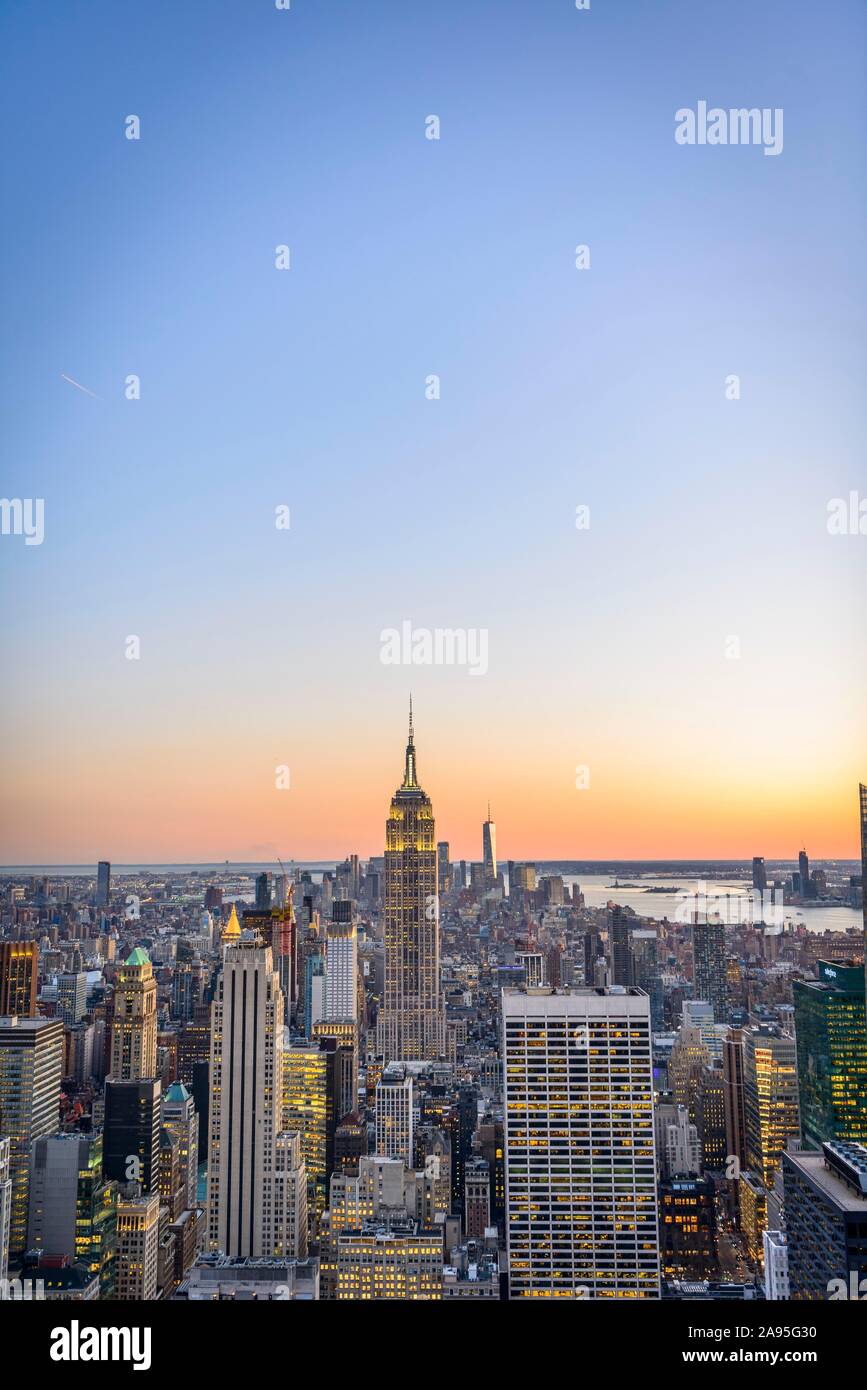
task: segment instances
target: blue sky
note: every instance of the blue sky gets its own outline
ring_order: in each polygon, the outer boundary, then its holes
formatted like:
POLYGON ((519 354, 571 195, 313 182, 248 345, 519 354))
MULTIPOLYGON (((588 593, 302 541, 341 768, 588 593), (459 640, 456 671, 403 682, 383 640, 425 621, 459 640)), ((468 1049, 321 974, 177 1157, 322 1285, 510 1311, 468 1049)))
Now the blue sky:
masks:
MULTIPOLYGON (((3 359, 4 495, 45 497, 46 542, 37 549, 2 537, 7 761, 16 807, 6 860, 77 859, 117 830, 129 801, 146 800, 154 814, 112 858, 162 857, 158 791, 139 780, 154 757, 179 808, 173 858, 217 855, 227 839, 197 820, 195 769, 208 763, 207 796, 232 788, 247 809, 227 853, 241 857, 270 833, 244 765, 285 760, 300 771, 283 838, 307 854, 377 849, 382 790, 334 823, 312 783, 332 762, 336 726, 366 778, 401 740, 408 675, 380 665, 379 630, 401 623, 489 628, 492 670, 484 681, 455 670, 412 671, 419 712, 456 843, 493 793, 516 830, 515 853, 653 853, 655 835, 617 814, 628 765, 659 795, 650 822, 665 827, 671 779, 706 825, 705 853, 764 830, 757 804, 791 805, 819 851, 855 848, 827 818, 867 760, 863 731, 865 538, 827 536, 827 500, 867 486, 863 455, 866 11, 860 3, 594 1, 586 14, 564 0, 403 3, 296 0, 287 14, 266 0, 36 6, 7 1, 0 8, 7 132, 3 359), (697 103, 784 108, 785 150, 684 148, 674 143, 674 111, 697 103), (576 761, 600 768, 599 803, 565 795, 576 761), (559 831, 534 838, 532 808, 551 803, 559 831), (142 661, 133 672, 122 654, 126 634, 142 635, 142 661), (767 781, 744 803, 734 793, 760 764, 767 781), (292 532, 275 532, 274 507, 291 506, 292 532), (722 654, 729 633, 743 642, 737 669, 722 654), (591 270, 574 270, 575 244, 591 245, 591 270), (274 246, 291 246, 292 270, 274 270, 274 246), (591 530, 575 533, 576 504, 591 506, 591 530), (141 376, 141 401, 123 399, 127 374, 141 376), (123 138, 127 114, 141 117, 141 141, 123 138), (427 374, 441 375, 441 400, 424 399, 427 374), (741 400, 724 399, 727 374, 741 375, 741 400), (440 116, 441 140, 424 139, 425 116, 440 116)), ((676 817, 658 849, 676 851, 676 817)))

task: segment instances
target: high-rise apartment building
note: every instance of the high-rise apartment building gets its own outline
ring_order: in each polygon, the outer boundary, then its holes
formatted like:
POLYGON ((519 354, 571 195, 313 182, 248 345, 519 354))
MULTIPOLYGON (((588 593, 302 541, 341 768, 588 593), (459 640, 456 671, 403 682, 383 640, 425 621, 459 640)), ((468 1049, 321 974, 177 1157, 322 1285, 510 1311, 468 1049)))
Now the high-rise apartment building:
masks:
POLYGON ((714 1021, 719 1024, 727 1022, 728 1016, 727 981, 727 961, 725 927, 722 921, 711 920, 703 922, 695 922, 692 930, 693 940, 694 986, 696 999, 707 1001, 712 1007, 714 1021))
POLYGON ((799 871, 798 869, 800 893, 802 897, 806 898, 812 896, 812 886, 810 873, 808 856, 806 850, 802 849, 799 853, 799 871))
POLYGON ((867 1024, 864 971, 861 965, 817 961, 818 980, 795 981, 793 987, 802 1143, 809 1149, 818 1150, 825 1141, 839 1140, 867 1143, 867 1024))
POLYGON ((0 1016, 36 1017, 39 950, 36 941, 1 941, 0 946, 0 1016))
POLYGON ((59 1125, 60 1095, 63 1051, 63 1024, 59 1019, 11 1017, 0 1017, 0 1128, 10 1140, 9 1173, 12 1185, 9 1230, 9 1251, 12 1258, 23 1254, 26 1247, 32 1147, 37 1140, 56 1131, 59 1125))
POLYGON ((385 941, 385 986, 383 1003, 378 1022, 379 1050, 386 1061, 435 1059, 445 1054, 445 1022, 440 986, 439 918, 435 826, 431 801, 418 783, 411 708, 403 783, 393 797, 386 827, 384 935, 385 941))
POLYGON ((148 955, 142 948, 136 947, 119 970, 114 993, 111 1028, 109 1078, 118 1081, 133 1081, 153 1078, 156 1074, 157 1024, 157 984, 148 955))
POLYGON ((511 1298, 657 1298, 660 1290, 649 999, 641 991, 614 987, 609 989, 503 989, 502 1005, 506 1130, 506 1206, 511 1298))

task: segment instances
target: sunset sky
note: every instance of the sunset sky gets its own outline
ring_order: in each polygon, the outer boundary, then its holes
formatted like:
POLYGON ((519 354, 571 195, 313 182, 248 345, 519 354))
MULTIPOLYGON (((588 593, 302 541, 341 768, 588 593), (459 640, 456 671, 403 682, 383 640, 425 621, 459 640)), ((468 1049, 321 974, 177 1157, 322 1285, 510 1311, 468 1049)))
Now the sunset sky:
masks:
POLYGON ((434 7, 383 0, 297 0, 283 13, 269 0, 93 0, 86 6, 4 6, 0 20, 7 175, 2 373, 3 497, 45 498, 45 543, 0 536, 3 864, 311 859, 382 852, 388 801, 402 774, 408 699, 413 694, 420 777, 454 857, 477 858, 489 798, 502 859, 747 857, 856 857, 858 779, 867 780, 867 535, 829 535, 828 502, 867 492, 864 446, 865 313, 864 6, 856 0, 596 3, 584 13, 565 0, 440 0, 434 7), (784 109, 784 152, 675 144, 675 111, 697 104, 784 109), (490 669, 382 664, 380 633, 408 619, 416 626, 487 630, 490 669), (591 246, 591 269, 575 270, 576 244, 591 246), (291 270, 275 270, 275 247, 290 245, 291 270), (140 116, 141 140, 124 138, 127 115, 140 116), (426 400, 425 379, 439 374, 442 399, 426 400), (130 373, 141 377, 141 400, 123 396, 130 373), (424 138, 429 114, 441 118, 440 141, 424 138), (576 506, 590 506, 590 529, 575 529, 576 506), (741 399, 725 399, 730 374, 741 377, 741 399), (278 506, 291 508, 291 529, 275 528, 278 506), (274 769, 287 765, 291 786, 277 791, 274 769))

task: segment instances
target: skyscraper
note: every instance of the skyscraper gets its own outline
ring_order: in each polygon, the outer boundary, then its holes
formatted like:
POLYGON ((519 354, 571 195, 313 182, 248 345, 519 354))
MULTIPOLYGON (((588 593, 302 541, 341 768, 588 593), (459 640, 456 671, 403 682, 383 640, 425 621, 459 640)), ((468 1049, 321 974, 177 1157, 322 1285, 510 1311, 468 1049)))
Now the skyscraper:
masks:
POLYGON ((271 874, 266 871, 256 876, 255 883, 255 908, 260 911, 270 911, 271 907, 272 888, 271 883, 271 874))
POLYGON ((82 971, 61 973, 58 977, 57 1014, 68 1027, 77 1024, 85 1014, 87 1001, 87 974, 82 971))
POLYGON ((162 1124, 178 1142, 183 1170, 184 1192, 184 1204, 187 1209, 195 1208, 197 1201, 198 1169, 198 1137, 199 1121, 192 1096, 181 1082, 177 1081, 168 1087, 162 1103, 162 1124))
POLYGON ((721 919, 702 922, 696 921, 692 927, 695 998, 709 1003, 712 1007, 714 1021, 720 1024, 726 1022, 728 1017, 727 984, 727 965, 725 927, 721 919))
MULTIPOLYGON (((355 923, 350 919, 346 921, 333 920, 326 929, 325 984, 323 1018, 327 1020, 357 1019, 358 999, 357 933, 355 923)), ((344 904, 336 903, 334 909, 339 909, 344 904)))
POLYGON ((486 887, 497 883, 496 832, 496 827, 491 818, 489 803, 487 820, 483 823, 483 858, 484 876, 486 887))
POLYGON ((658 1298, 660 1289, 649 999, 637 989, 503 989, 502 996, 506 1131, 506 1205, 511 1298, 658 1298))
POLYGON ((867 1143, 867 1024, 864 973, 860 965, 818 961, 818 981, 796 980, 793 985, 802 1143, 806 1148, 818 1150, 823 1142, 837 1140, 867 1143))
POLYGON ((334 1149, 336 1128, 341 1117, 342 1080, 345 1074, 343 1049, 336 1038, 322 1037, 309 1044, 297 1043, 285 1048, 282 1061, 282 1122, 285 1129, 300 1132, 302 1154, 305 1162, 312 1221, 316 1221, 326 1207, 328 1180, 334 1168, 334 1149))
POLYGON ((117 1192, 115 1184, 103 1177, 103 1137, 73 1133, 58 1133, 38 1139, 32 1148, 32 1158, 28 1229, 28 1250, 37 1250, 47 1256, 64 1256, 84 1264, 90 1273, 99 1275, 102 1298, 110 1294, 114 1276, 114 1248, 117 1192))
POLYGON ((112 1017, 110 1063, 109 1075, 112 1080, 126 1081, 153 1078, 156 1072, 157 1004, 157 985, 150 960, 143 949, 136 947, 119 971, 115 989, 112 1017))
POLYGON ((632 978, 632 961, 629 924, 620 905, 615 905, 611 910, 609 922, 609 951, 612 983, 619 986, 629 986, 632 978))
POLYGON ((110 899, 111 885, 111 864, 107 861, 99 861, 97 868, 97 882, 95 902, 97 907, 103 907, 108 905, 110 899))
POLYGON ((384 1071, 376 1086, 375 1115, 376 1155, 392 1158, 402 1158, 407 1167, 413 1167, 413 1081, 405 1067, 393 1062, 384 1071))
POLYGON ((802 849, 799 853, 799 875, 800 895, 804 898, 811 897, 811 882, 808 856, 806 850, 802 849))
POLYGON ((36 941, 0 941, 0 1016, 36 1017, 37 983, 39 951, 36 941))
POLYGON ((867 1148, 857 1143, 824 1142, 819 1152, 785 1152, 782 1167, 788 1248, 790 1295, 793 1300, 818 1300, 860 1298, 867 1269, 867 1148))
POLYGON ((438 885, 440 893, 447 891, 451 888, 450 855, 450 847, 448 841, 439 841, 437 846, 438 885))
POLYGON ((762 1026, 744 1029, 744 1101, 746 1158, 749 1166, 770 1190, 788 1140, 799 1133, 798 1083, 795 1040, 776 1026, 762 1026))
POLYGON ((156 1298, 158 1285, 160 1201, 156 1192, 152 1195, 135 1193, 131 1184, 131 1190, 120 1197, 117 1206, 117 1273, 116 1298, 126 1301, 148 1301, 156 1298))
POLYGON ((386 1062, 396 1060, 435 1059, 445 1052, 444 1014, 440 990, 439 927, 435 825, 431 802, 418 783, 411 707, 403 783, 393 797, 386 826, 384 935, 385 939, 385 985, 383 1005, 378 1022, 379 1049, 386 1062))
POLYGON ((26 1244, 32 1145, 39 1139, 57 1131, 59 1118, 64 1029, 60 1019, 7 1017, 0 1017, 0 1127, 10 1139, 9 1172, 12 1181, 9 1235, 10 1256, 23 1254, 26 1244))
POLYGON ((211 1088, 208 1182, 208 1213, 210 1249, 235 1257, 268 1257, 284 1253, 297 1221, 296 1183, 285 1178, 300 1150, 287 1139, 281 1122, 284 1024, 284 1002, 270 948, 256 938, 231 938, 224 948, 224 961, 212 1007, 211 1088))
POLYGON ((146 1193, 158 1189, 159 1145, 161 1122, 161 1081, 157 1079, 143 1079, 135 1081, 111 1081, 106 1082, 105 1093, 103 1168, 106 1176, 120 1183, 138 1182, 146 1193))

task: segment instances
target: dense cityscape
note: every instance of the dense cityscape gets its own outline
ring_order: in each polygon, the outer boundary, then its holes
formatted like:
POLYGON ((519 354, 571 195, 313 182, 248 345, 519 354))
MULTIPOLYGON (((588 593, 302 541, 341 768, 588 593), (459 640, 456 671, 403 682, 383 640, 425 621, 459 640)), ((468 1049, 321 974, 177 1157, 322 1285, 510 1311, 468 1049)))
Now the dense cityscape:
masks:
POLYGON ((611 896, 594 906, 571 866, 498 860, 496 826, 488 806, 477 862, 453 861, 422 783, 411 711, 402 777, 387 814, 383 855, 314 867, 194 866, 25 875, 3 872, 0 941, 0 1275, 3 1298, 69 1301, 359 1300, 819 1300, 857 1298, 867 1271, 867 1033, 862 882, 867 853, 867 786, 858 791, 862 863, 811 865, 804 849, 793 864, 710 865, 684 890, 685 865, 628 865, 596 875, 611 896), (829 905, 848 925, 810 926, 810 906, 829 905), (621 900, 639 891, 651 906, 640 913, 621 900))

